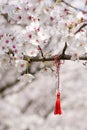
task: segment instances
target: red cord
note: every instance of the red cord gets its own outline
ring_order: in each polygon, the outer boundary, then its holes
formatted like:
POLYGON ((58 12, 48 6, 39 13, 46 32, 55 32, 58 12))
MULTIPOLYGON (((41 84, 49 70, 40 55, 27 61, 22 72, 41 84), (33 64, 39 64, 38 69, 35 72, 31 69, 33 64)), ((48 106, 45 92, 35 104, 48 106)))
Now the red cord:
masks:
POLYGON ((54 59, 56 66, 57 70, 58 82, 58 91, 59 93, 60 81, 60 64, 61 64, 59 60, 58 59, 58 55, 56 55, 55 54, 54 59))
POLYGON ((54 114, 60 114, 58 115, 62 114, 61 106, 60 99, 60 90, 59 89, 60 85, 59 87, 60 83, 60 66, 61 64, 59 59, 58 61, 58 56, 56 55, 55 54, 54 59, 56 65, 58 78, 58 89, 56 101, 55 105, 54 114))

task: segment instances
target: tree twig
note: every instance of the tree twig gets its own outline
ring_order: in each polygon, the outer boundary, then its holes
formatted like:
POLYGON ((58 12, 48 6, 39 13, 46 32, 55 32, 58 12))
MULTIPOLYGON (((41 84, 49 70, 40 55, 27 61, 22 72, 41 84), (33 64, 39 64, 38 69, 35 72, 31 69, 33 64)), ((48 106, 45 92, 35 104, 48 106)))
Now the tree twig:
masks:
POLYGON ((60 1, 62 2, 66 5, 78 11, 80 11, 86 14, 87 12, 87 11, 85 11, 74 6, 70 4, 64 0, 60 1))
POLYGON ((23 27, 24 28, 28 25, 24 23, 25 24, 17 23, 17 21, 12 18, 9 19, 9 15, 7 13, 3 14, 5 13, 0 13, 0 15, 4 17, 4 18, 7 22, 8 24, 15 25, 15 24, 23 27), (11 23, 11 20, 15 22, 13 23, 11 23))
POLYGON ((45 58, 42 50, 40 46, 41 45, 38 45, 38 49, 40 52, 44 62, 45 58))
POLYGON ((73 34, 76 34, 81 31, 81 29, 85 27, 86 25, 87 27, 87 23, 85 23, 73 34))
POLYGON ((1 13, 0 15, 3 16, 6 21, 9 22, 8 19, 8 14, 7 13, 3 14, 5 13, 1 13))
POLYGON ((65 52, 67 48, 67 43, 65 41, 65 45, 62 52, 62 55, 65 55, 65 52))
POLYGON ((7 86, 0 87, 0 94, 3 94, 0 96, 3 96, 4 91, 9 90, 7 89, 11 88, 18 83, 18 80, 15 80, 13 83, 9 84, 5 85, 7 86))

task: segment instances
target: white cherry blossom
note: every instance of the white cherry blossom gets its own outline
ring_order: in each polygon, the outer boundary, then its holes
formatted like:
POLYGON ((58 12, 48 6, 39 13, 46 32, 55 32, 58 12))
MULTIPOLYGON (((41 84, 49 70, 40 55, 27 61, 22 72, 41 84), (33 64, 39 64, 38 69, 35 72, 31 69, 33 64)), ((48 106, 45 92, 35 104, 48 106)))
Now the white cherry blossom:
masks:
POLYGON ((32 81, 35 77, 33 75, 29 74, 25 74, 23 75, 19 77, 18 76, 18 80, 20 80, 21 82, 25 82, 28 83, 26 82, 30 83, 32 82, 32 81))
POLYGON ((16 60, 16 65, 18 72, 24 72, 27 68, 27 61, 23 60, 18 60, 17 62, 16 60))

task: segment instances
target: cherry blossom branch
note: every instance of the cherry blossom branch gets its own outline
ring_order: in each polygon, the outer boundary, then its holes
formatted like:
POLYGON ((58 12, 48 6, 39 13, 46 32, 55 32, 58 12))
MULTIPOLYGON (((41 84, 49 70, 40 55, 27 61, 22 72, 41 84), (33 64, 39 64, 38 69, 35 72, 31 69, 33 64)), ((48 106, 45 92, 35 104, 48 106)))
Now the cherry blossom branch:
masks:
MULTIPOLYGON (((45 58, 41 57, 42 58, 37 57, 33 58, 35 57, 31 58, 28 56, 24 55, 24 60, 26 60, 30 58, 30 62, 32 63, 33 62, 41 62, 50 61, 54 61, 54 56, 48 58, 44 57, 45 58)), ((67 48, 67 43, 65 43, 65 45, 63 49, 62 54, 58 55, 58 60, 71 60, 71 57, 73 56, 69 55, 66 55, 65 52, 67 48)), ((87 56, 85 55, 83 56, 78 57, 79 60, 87 60, 87 56)))
POLYGON ((86 25, 87 27, 87 23, 85 23, 73 34, 76 34, 81 31, 81 29, 85 27, 86 25))
POLYGON ((8 84, 5 86, 0 87, 0 93, 3 98, 4 96, 4 92, 9 89, 11 88, 19 82, 20 81, 16 80, 12 83, 10 84, 8 84))
POLYGON ((14 20, 14 23, 9 23, 12 21, 10 20, 9 19, 9 15, 7 13, 3 14, 5 13, 1 13, 0 15, 4 17, 4 18, 7 22, 8 24, 15 25, 15 24, 20 26, 25 27, 27 26, 27 24, 23 24, 17 23, 17 21, 11 18, 13 22, 14 20))
MULTIPOLYGON (((31 62, 41 62, 50 61, 54 61, 54 56, 53 56, 49 58, 45 58, 43 61, 43 58, 31 58, 31 62)), ((69 55, 65 55, 67 54, 61 55, 61 53, 58 57, 58 60, 71 60, 71 57, 73 56, 69 55)), ((80 60, 87 60, 87 56, 82 56, 77 58, 80 60)), ((26 59, 26 55, 25 58, 23 59, 26 59)))
MULTIPOLYGON (((10 90, 11 88, 13 88, 16 86, 20 83, 19 80, 16 80, 16 81, 15 80, 13 84, 9 84, 8 86, 6 85, 6 86, 5 85, 3 91, 1 91, 1 89, 0 89, 0 94, 2 98, 6 97, 7 95, 14 95, 14 94, 17 94, 24 90, 25 89, 28 87, 28 83, 27 82, 20 84, 20 88, 18 90, 10 90), (5 93, 9 89, 10 91, 7 92, 7 93, 5 93), (10 88, 10 89, 9 88, 10 88)), ((2 88, 3 88, 3 87, 2 88)))
POLYGON ((8 14, 7 13, 3 14, 5 13, 1 13, 0 15, 3 16, 6 21, 9 22, 8 19, 8 14))
POLYGON ((44 61, 45 58, 42 50, 40 46, 38 44, 38 49, 40 52, 43 59, 44 61))
POLYGON ((78 11, 80 11, 86 14, 87 12, 87 11, 85 11, 74 6, 68 3, 64 0, 60 1, 62 2, 66 5, 78 11))
POLYGON ((62 55, 65 55, 65 52, 67 48, 67 43, 65 41, 65 45, 62 52, 62 55))

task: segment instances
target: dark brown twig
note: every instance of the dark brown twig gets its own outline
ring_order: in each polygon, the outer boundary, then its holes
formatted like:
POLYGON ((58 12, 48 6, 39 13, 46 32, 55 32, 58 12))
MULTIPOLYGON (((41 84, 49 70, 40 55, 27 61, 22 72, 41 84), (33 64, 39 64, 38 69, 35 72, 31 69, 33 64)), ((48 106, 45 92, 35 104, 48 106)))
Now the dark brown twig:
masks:
POLYGON ((65 52, 67 48, 67 43, 65 41, 65 45, 62 52, 62 55, 65 55, 65 52))
POLYGON ((1 13, 0 15, 4 17, 7 22, 9 22, 8 19, 8 14, 6 12, 5 14, 1 13))
MULTIPOLYGON (((58 60, 71 60, 71 55, 59 55, 58 60)), ((31 58, 31 62, 43 62, 43 58, 31 58)), ((44 61, 54 61, 54 56, 53 56, 49 58, 45 58, 44 61)), ((81 60, 87 60, 87 56, 82 56, 77 59, 81 60)))
POLYGON ((81 31, 81 29, 85 27, 86 25, 87 27, 87 23, 85 23, 73 34, 76 34, 81 31))
POLYGON ((45 58, 42 50, 40 46, 38 44, 38 49, 40 52, 44 62, 45 58))

